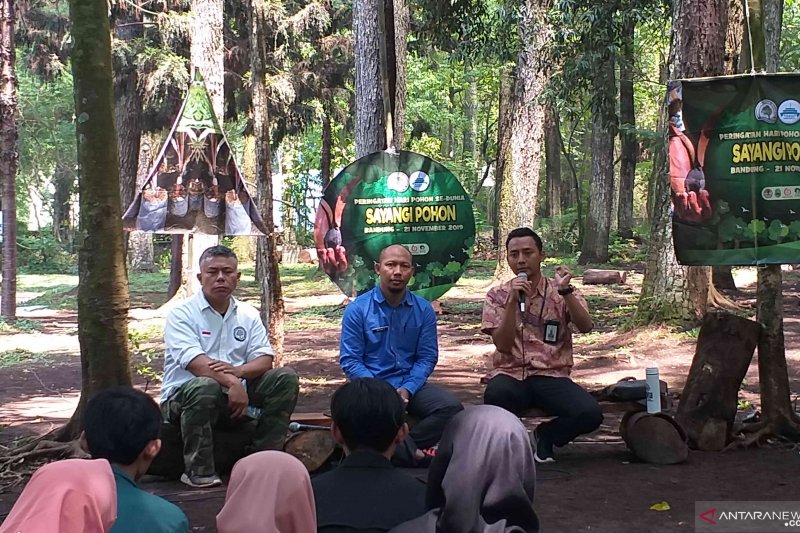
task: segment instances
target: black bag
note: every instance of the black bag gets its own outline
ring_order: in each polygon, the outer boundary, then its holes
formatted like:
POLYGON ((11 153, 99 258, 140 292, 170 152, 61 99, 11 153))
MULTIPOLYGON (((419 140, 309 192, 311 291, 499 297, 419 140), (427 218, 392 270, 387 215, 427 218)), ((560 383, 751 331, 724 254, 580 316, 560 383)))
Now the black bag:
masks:
MULTIPOLYGON (((618 382, 603 389, 601 397, 611 401, 634 401, 646 399, 646 380, 638 380, 632 377, 627 377, 618 381, 618 382)), ((667 383, 660 379, 660 394, 662 398, 666 396, 668 391, 667 383)))

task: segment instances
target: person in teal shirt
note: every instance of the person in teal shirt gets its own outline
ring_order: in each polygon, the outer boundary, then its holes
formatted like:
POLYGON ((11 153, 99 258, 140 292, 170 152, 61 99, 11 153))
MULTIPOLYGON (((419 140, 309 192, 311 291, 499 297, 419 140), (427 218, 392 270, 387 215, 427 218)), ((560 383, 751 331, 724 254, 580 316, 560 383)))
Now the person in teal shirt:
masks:
POLYGON ((158 437, 162 419, 161 411, 152 398, 145 393, 129 387, 112 387, 101 391, 91 398, 84 414, 84 429, 81 439, 83 447, 96 459, 107 459, 111 465, 114 474, 117 492, 117 519, 109 533, 188 533, 188 519, 181 509, 164 499, 140 489, 136 482, 145 473, 161 448, 161 441, 158 437))

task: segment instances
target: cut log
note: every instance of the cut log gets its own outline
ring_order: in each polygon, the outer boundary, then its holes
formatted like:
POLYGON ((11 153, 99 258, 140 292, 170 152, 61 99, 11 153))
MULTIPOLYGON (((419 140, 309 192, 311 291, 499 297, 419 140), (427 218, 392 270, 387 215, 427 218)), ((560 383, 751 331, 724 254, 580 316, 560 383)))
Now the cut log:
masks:
POLYGON ((327 430, 311 430, 296 433, 289 438, 284 447, 284 451, 292 455, 300 460, 305 465, 309 472, 314 472, 327 462, 336 449, 336 445, 331 435, 331 432, 327 430))
POLYGON ((709 313, 704 320, 699 333, 696 350, 685 386, 677 409, 676 420, 684 429, 688 437, 689 446, 694 449, 713 451, 721 450, 732 438, 732 430, 738 404, 738 391, 748 369, 762 329, 759 323, 727 313, 709 313))
POLYGON ((625 271, 589 269, 583 273, 583 284, 626 284, 627 274, 625 271))
POLYGON ((640 459, 646 462, 654 464, 673 464, 680 463, 686 460, 688 456, 688 449, 686 443, 686 436, 683 430, 670 416, 663 413, 650 414, 643 411, 635 413, 628 412, 623 418, 620 424, 620 434, 630 450, 640 459))

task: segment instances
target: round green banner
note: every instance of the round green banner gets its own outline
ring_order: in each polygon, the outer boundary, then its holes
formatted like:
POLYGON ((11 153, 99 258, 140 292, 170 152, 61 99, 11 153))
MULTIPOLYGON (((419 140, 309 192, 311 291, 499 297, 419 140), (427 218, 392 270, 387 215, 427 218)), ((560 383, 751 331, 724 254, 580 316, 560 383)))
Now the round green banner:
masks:
POLYGON ((401 244, 411 252, 416 272, 408 285, 411 290, 430 301, 439 298, 454 285, 464 271, 475 241, 475 225, 471 199, 455 176, 440 163, 417 153, 402 151, 398 153, 376 152, 351 163, 334 178, 325 190, 316 215, 314 236, 319 262, 332 280, 348 297, 360 294, 374 287, 377 279, 374 268, 381 250, 392 244, 401 244))

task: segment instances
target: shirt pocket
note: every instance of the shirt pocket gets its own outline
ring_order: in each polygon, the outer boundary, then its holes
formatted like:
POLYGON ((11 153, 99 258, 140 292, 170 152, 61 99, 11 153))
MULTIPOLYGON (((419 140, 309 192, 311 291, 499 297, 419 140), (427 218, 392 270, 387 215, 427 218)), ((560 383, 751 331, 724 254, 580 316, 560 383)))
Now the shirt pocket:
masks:
POLYGON ((398 350, 405 354, 409 353, 413 355, 416 351, 420 335, 421 328, 417 326, 410 326, 403 328, 396 333, 396 338, 393 339, 396 344, 398 350))
POLYGON ((368 359, 379 359, 382 354, 384 344, 389 334, 389 329, 388 325, 374 324, 367 327, 365 338, 365 353, 368 359))

